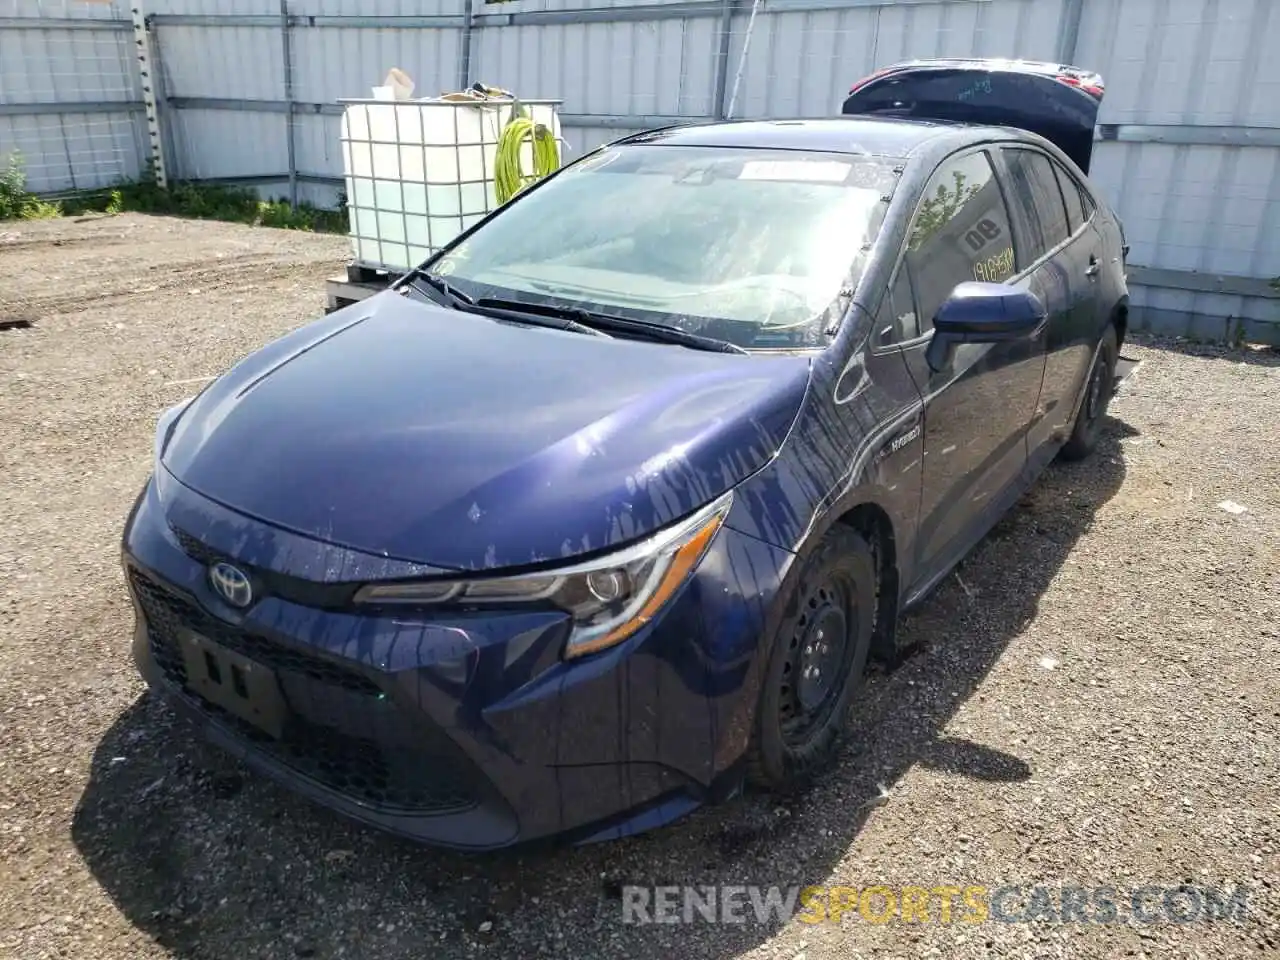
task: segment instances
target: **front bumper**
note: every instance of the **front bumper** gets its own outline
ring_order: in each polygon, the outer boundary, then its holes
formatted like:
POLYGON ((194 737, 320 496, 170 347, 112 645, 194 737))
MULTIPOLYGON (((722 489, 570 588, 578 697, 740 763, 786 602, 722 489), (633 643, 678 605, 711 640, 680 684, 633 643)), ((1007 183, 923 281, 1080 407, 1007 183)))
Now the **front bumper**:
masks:
POLYGON ((389 831, 444 846, 483 850, 561 834, 580 840, 605 839, 659 826, 735 788, 758 688, 762 626, 791 555, 724 527, 694 576, 652 625, 615 648, 569 663, 559 657, 569 623, 556 611, 461 613, 431 619, 415 611, 364 611, 340 601, 347 583, 401 573, 393 560, 359 555, 286 532, 235 513, 166 478, 162 502, 154 480, 145 488, 125 528, 124 562, 137 617, 133 649, 140 672, 214 740, 256 769, 332 809, 389 831), (205 699, 189 679, 178 638, 192 633, 272 670, 287 709, 282 729, 269 734, 205 699), (264 589, 247 612, 230 608, 208 587, 207 566, 218 559, 235 560, 264 589))

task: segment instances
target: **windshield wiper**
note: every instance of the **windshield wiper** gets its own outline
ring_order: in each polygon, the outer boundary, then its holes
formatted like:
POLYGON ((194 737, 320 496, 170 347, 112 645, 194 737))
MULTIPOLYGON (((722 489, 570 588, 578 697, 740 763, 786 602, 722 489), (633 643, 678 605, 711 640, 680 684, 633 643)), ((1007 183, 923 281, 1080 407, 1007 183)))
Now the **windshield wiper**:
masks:
POLYGON ((481 297, 476 302, 477 306, 562 318, 597 333, 608 331, 619 333, 632 333, 661 342, 676 344, 705 351, 740 354, 747 354, 746 350, 726 341, 691 333, 658 323, 589 310, 580 307, 562 306, 496 298, 481 297))
POLYGON ((687 332, 662 324, 569 306, 563 306, 492 297, 472 298, 439 276, 419 270, 409 274, 408 282, 411 287, 419 280, 444 298, 447 305, 467 312, 594 336, 609 337, 609 332, 632 333, 654 340, 712 352, 747 354, 746 350, 728 342, 687 332), (551 319, 556 322, 547 322, 541 318, 551 319))
POLYGON ((420 270, 416 270, 409 275, 408 280, 409 285, 413 286, 416 281, 421 281, 445 298, 448 306, 467 305, 474 305, 475 302, 473 298, 454 287, 443 278, 420 270))
POLYGON ((460 308, 473 312, 513 320, 519 322, 593 336, 609 338, 609 334, 579 321, 574 314, 559 310, 541 309, 539 305, 497 298, 481 297, 471 304, 460 308))
POLYGON ((525 305, 516 301, 502 301, 484 297, 478 301, 449 283, 441 277, 416 270, 409 278, 408 286, 414 288, 418 280, 426 284, 436 293, 444 300, 444 304, 454 309, 502 320, 599 337, 609 337, 606 333, 580 323, 569 317, 554 315, 554 319, 526 310, 525 305))

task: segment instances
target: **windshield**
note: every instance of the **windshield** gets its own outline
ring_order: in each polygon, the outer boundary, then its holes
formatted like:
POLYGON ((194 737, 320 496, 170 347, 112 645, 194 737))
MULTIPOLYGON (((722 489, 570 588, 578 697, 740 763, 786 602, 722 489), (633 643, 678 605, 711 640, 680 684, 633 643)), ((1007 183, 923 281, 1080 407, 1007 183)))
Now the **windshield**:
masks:
POLYGON ((896 179, 889 161, 841 154, 638 144, 609 148, 578 163, 507 207, 427 269, 472 297, 493 296, 604 311, 723 340, 745 348, 804 348, 824 345, 824 332, 842 312, 861 273, 863 257, 878 230, 896 179))

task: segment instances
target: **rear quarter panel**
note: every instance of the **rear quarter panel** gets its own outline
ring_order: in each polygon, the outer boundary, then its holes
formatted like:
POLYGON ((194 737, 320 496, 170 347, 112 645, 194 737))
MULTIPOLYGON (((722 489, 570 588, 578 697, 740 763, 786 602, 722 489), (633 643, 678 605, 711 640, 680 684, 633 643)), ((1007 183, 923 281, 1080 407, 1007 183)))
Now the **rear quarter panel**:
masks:
POLYGON ((1103 324, 1113 318, 1118 311, 1127 311, 1129 300, 1129 292, 1127 284, 1127 265, 1125 261, 1123 228, 1119 219, 1093 184, 1085 180, 1097 206, 1093 227, 1097 232, 1104 252, 1103 259, 1104 268, 1100 276, 1104 315, 1103 324))

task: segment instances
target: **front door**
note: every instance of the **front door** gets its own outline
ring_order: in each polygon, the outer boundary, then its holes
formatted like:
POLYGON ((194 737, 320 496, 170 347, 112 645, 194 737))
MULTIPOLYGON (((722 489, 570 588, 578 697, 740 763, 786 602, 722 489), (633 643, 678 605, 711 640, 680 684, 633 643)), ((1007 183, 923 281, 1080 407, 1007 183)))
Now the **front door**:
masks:
POLYGON ((914 220, 901 268, 907 271, 915 305, 916 337, 904 343, 903 355, 924 399, 924 458, 916 559, 917 581, 925 581, 956 561, 1007 507, 1009 492, 1016 494, 1027 465, 1026 433, 1039 399, 1045 360, 1045 336, 1000 343, 958 345, 942 370, 932 371, 924 357, 932 332, 932 319, 958 283, 968 281, 1005 282, 1017 273, 1017 259, 1008 209, 988 151, 979 150, 953 155, 941 164, 929 182, 914 220))

